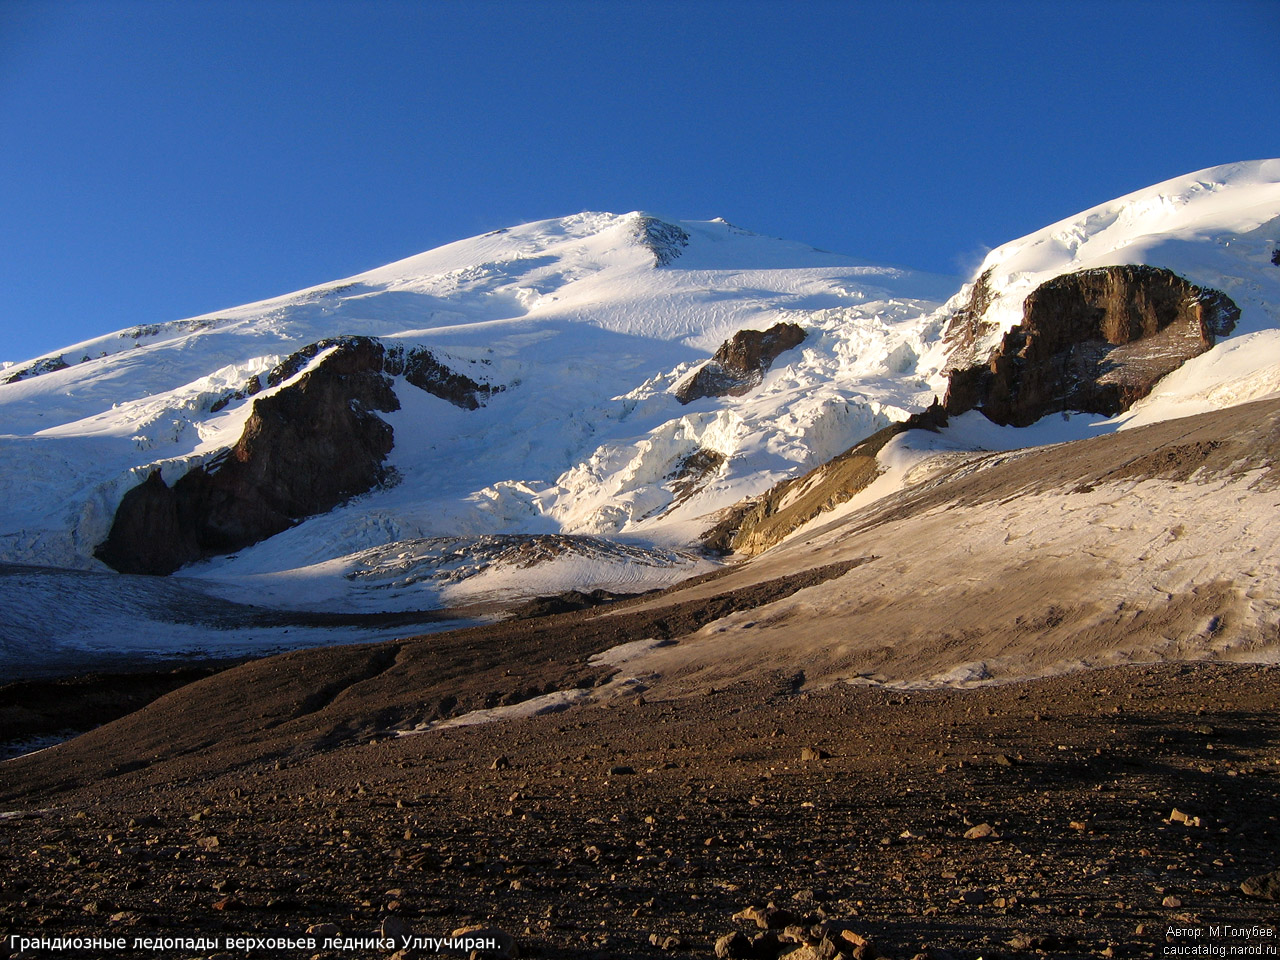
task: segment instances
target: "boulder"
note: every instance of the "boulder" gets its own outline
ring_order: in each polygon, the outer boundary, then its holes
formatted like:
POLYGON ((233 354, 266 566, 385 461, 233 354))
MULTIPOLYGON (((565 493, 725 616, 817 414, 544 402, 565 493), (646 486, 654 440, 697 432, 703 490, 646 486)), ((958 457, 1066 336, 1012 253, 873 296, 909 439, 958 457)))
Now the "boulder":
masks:
POLYGON ((1280 870, 1275 870, 1268 873, 1251 877, 1242 882, 1241 890, 1246 896, 1273 901, 1280 900, 1280 870))

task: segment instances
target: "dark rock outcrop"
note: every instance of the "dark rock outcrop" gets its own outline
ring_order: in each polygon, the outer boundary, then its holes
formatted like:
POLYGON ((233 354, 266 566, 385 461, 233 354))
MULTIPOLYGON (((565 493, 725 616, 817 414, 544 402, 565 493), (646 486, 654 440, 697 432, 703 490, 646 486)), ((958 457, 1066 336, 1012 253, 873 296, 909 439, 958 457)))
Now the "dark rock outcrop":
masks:
POLYGON ((491 396, 504 390, 505 386, 480 383, 451 369, 440 362, 431 351, 421 348, 413 348, 406 351, 401 347, 394 347, 386 350, 385 371, 392 375, 403 375, 407 382, 435 396, 463 409, 474 410, 484 405, 491 396))
POLYGON ((54 357, 41 358, 30 365, 10 374, 4 378, 3 382, 7 384, 16 383, 28 378, 65 369, 70 366, 62 355, 54 357))
POLYGON ((803 342, 806 335, 802 328, 792 323, 779 323, 765 331, 742 330, 721 345, 712 358, 677 388, 675 394, 680 403, 687 404, 702 397, 739 396, 745 394, 762 382, 764 374, 779 355, 803 342))
POLYGON ((281 532, 308 515, 326 511, 350 496, 369 490, 384 479, 383 463, 393 444, 392 428, 373 411, 395 411, 400 405, 384 372, 384 349, 376 339, 352 336, 323 344, 335 349, 311 370, 270 396, 257 399, 239 442, 215 462, 188 472, 170 488, 156 471, 123 498, 108 536, 95 555, 120 572, 164 574, 207 554, 233 551, 281 532))
POLYGON ((656 268, 667 266, 682 254, 690 239, 688 233, 678 226, 652 217, 642 216, 637 221, 635 231, 636 240, 653 254, 656 268))
POLYGON ((182 521, 178 495, 164 481, 159 470, 153 470, 145 481, 127 492, 117 508, 113 524, 107 539, 95 551, 97 557, 119 572, 137 574, 167 574, 203 556, 197 530, 182 521))
MULTIPOLYGON (((403 375, 407 382, 462 409, 474 410, 484 405, 490 397, 505 390, 505 386, 478 382, 449 368, 428 349, 396 346, 384 349, 382 371, 393 376, 403 375)), ((275 387, 293 377, 322 350, 352 339, 340 337, 322 340, 304 347, 276 365, 265 377, 266 388, 275 387)), ((210 412, 217 412, 232 403, 255 395, 264 389, 262 376, 252 376, 240 389, 225 394, 211 405, 210 412)))
POLYGON ((214 412, 269 388, 281 388, 257 400, 238 443, 212 463, 188 472, 169 487, 157 470, 123 497, 107 539, 95 550, 98 558, 125 573, 166 574, 205 555, 235 551, 286 529, 304 517, 329 510, 351 496, 367 491, 385 480, 384 461, 393 444, 392 428, 375 413, 400 409, 390 376, 403 375, 410 384, 465 409, 474 410, 504 387, 477 382, 446 367, 426 348, 385 347, 377 338, 346 336, 321 340, 296 351, 263 376, 251 377, 242 388, 217 399, 210 408, 214 412), (306 368, 325 351, 332 351, 310 370, 306 368))
MULTIPOLYGON (((1221 291, 1199 287, 1165 269, 1138 265, 1098 268, 1061 275, 1041 285, 1026 298, 1022 323, 1008 332, 988 363, 952 370, 944 409, 951 415, 978 407, 990 420, 1003 425, 1027 426, 1049 413, 1068 411, 1116 415, 1147 395, 1159 379, 1213 346, 1217 338, 1232 332, 1240 309, 1221 291)), ((959 330, 979 331, 982 319, 971 316, 959 330)))
POLYGON ((227 393, 211 404, 209 412, 218 412, 233 402, 245 399, 260 392, 263 388, 261 375, 255 375, 246 379, 244 385, 238 390, 227 393))
POLYGON ((669 477, 669 487, 673 496, 672 503, 665 509, 669 510, 686 501, 702 489, 708 479, 716 475, 727 460, 726 456, 719 451, 706 448, 700 448, 679 461, 669 477))

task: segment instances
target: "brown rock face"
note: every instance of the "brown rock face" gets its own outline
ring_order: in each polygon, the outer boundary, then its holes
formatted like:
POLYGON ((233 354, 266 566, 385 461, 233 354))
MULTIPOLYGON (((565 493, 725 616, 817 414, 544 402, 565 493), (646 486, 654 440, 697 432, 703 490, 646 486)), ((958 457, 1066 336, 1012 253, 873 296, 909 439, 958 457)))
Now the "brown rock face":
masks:
POLYGON ((804 330, 794 323, 779 323, 765 331, 742 330, 721 345, 710 361, 680 385, 676 392, 677 399, 684 405, 702 397, 741 396, 762 382, 764 373, 781 353, 802 343, 805 338, 804 330))
POLYGON ((1232 332, 1240 309, 1221 291, 1198 287, 1165 269, 1139 265, 1098 268, 1062 275, 1041 285, 1025 299, 1023 322, 1008 333, 988 363, 952 371, 945 406, 948 415, 979 407, 990 420, 1005 425, 1026 426, 1051 412, 1072 411, 1116 415, 1147 395, 1159 379, 1214 345, 1216 338, 1232 332))
POLYGON ((993 270, 989 269, 981 274, 974 283, 965 302, 951 317, 944 332, 944 341, 951 346, 949 368, 959 369, 973 365, 976 361, 975 350, 978 342, 994 325, 984 318, 994 298, 990 285, 993 270))
POLYGON ((385 478, 382 464, 393 445, 392 428, 373 412, 399 409, 389 378, 383 374, 383 345, 370 338, 350 337, 331 342, 338 348, 296 382, 256 402, 240 440, 221 459, 186 474, 169 489, 157 471, 123 498, 108 538, 97 550, 97 557, 123 573, 166 574, 203 555, 233 551, 283 531, 303 517, 330 509, 346 498, 368 490, 385 478))
POLYGON ((805 523, 847 501, 869 485, 882 472, 876 456, 886 443, 899 434, 912 429, 936 430, 947 425, 947 417, 935 400, 934 405, 904 421, 891 424, 804 475, 779 482, 760 497, 743 500, 723 512, 717 524, 701 535, 704 548, 720 553, 736 553, 755 556, 774 546, 805 523))

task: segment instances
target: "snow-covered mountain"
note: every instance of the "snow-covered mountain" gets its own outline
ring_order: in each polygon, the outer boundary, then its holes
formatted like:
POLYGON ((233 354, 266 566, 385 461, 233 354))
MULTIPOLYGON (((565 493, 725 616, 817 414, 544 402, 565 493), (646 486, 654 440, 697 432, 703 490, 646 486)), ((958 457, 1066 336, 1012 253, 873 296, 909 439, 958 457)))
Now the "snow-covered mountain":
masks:
MULTIPOLYGON (((1280 159, 1211 168, 1131 194, 993 250, 971 282, 865 263, 714 222, 593 213, 519 226, 451 244, 342 281, 193 319, 144 324, 10 366, 0 376, 0 562, 66 568, 115 578, 100 556, 122 569, 146 538, 172 540, 157 563, 198 594, 283 608, 409 610, 599 587, 638 592, 715 568, 700 539, 732 509, 943 399, 957 370, 984 365, 1021 321, 1026 297, 1054 278, 1096 268, 1147 264, 1231 300, 1233 333, 1214 327, 1191 359, 1117 417, 1071 417, 1051 432, 1055 441, 1266 397, 1280 388, 1280 159), (305 432, 350 435, 369 463, 352 465, 350 448, 306 447, 305 432), (282 489, 303 473, 312 501, 282 489)), ((949 455, 990 445, 1042 442, 1046 429, 997 431, 971 412, 943 432, 949 455)), ((44 603, 35 587, 19 603, 44 603)), ((821 510, 849 498, 821 498, 821 510)))
POLYGON ((517 533, 603 536, 662 547, 646 566, 625 550, 612 559, 599 541, 563 553, 560 577, 540 570, 538 590, 622 579, 640 590, 707 567, 706 562, 664 548, 691 543, 708 513, 761 490, 796 469, 812 466, 929 399, 932 387, 909 373, 935 332, 924 319, 956 285, 949 278, 869 265, 790 242, 761 237, 720 221, 671 223, 637 214, 586 214, 521 226, 463 241, 339 282, 203 317, 130 328, 15 366, 0 385, 0 560, 104 571, 94 552, 106 538, 123 496, 155 471, 169 484, 235 445, 255 405, 297 382, 331 347, 285 362, 315 343, 342 336, 376 337, 387 351, 428 351, 440 367, 480 389, 475 402, 452 402, 412 385, 408 370, 393 378, 399 410, 379 412, 395 433, 383 484, 348 504, 254 546, 183 570, 209 581, 251 583, 255 599, 312 604, 339 600, 365 608, 424 607, 503 589, 458 558, 491 551, 470 549, 468 538, 517 533), (759 385, 744 396, 680 401, 673 390, 735 331, 799 321, 805 343, 779 357, 759 385))
POLYGON ((976 296, 985 303, 982 331, 967 353, 976 360, 991 354, 1004 334, 1022 320, 1024 300, 1039 285, 1065 273, 1109 266, 1142 264, 1169 269, 1193 283, 1225 292, 1242 310, 1237 335, 1277 326, 1277 248, 1280 243, 1280 159, 1227 164, 1181 176, 1104 203, 990 251, 974 277, 947 305, 948 314, 958 313, 976 296))

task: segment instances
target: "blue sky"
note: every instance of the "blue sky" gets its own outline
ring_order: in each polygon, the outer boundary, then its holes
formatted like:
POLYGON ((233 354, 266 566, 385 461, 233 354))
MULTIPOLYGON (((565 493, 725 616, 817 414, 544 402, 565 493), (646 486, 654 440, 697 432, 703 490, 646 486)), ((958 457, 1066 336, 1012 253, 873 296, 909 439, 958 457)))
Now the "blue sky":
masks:
POLYGON ((1114 196, 1208 165, 1280 155, 1280 4, 1276 0, 1021 2, 657 2, 437 2, 0 0, 0 360, 23 360, 130 324, 178 319, 328 281, 496 227, 583 211, 643 209, 689 220, 720 216, 747 228, 867 259, 950 273, 968 273, 986 249, 1114 196))

